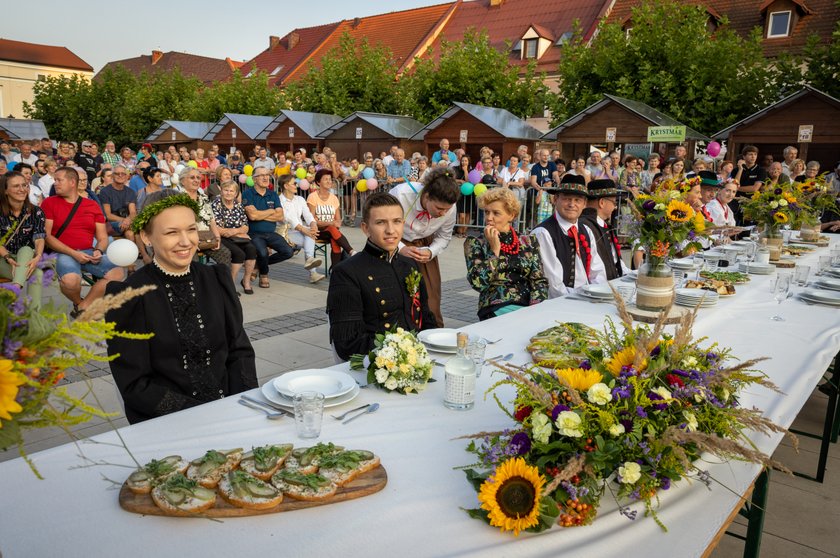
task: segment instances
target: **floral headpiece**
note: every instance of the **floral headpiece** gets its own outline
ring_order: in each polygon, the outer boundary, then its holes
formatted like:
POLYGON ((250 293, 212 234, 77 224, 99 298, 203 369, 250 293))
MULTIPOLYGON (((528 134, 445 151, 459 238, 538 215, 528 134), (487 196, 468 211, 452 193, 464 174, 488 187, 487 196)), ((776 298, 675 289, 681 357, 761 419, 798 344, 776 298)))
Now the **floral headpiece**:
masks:
POLYGON ((187 194, 178 194, 169 196, 148 205, 138 214, 132 224, 132 229, 136 234, 146 227, 150 220, 166 209, 176 206, 182 206, 190 208, 199 218, 200 206, 187 194))

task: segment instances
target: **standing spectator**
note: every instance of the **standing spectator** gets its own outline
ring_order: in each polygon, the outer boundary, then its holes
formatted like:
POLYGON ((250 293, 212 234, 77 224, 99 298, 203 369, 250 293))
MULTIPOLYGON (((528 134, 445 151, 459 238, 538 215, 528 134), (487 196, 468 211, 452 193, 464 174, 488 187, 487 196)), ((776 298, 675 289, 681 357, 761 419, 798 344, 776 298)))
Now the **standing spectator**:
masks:
POLYGON ((249 235, 253 244, 256 248, 256 263, 259 275, 259 288, 270 288, 270 283, 268 275, 270 265, 287 260, 293 256, 293 250, 282 236, 276 233, 277 224, 284 221, 284 212, 277 192, 268 188, 270 181, 270 170, 266 167, 259 167, 253 171, 254 186, 242 193, 242 201, 249 223, 249 235), (275 252, 271 256, 267 255, 269 247, 275 252))
POLYGON ((287 228, 287 239, 296 246, 302 246, 305 259, 304 268, 310 272, 310 283, 316 283, 324 279, 325 275, 318 273, 317 268, 324 262, 319 258, 315 258, 315 241, 319 235, 318 224, 311 212, 305 200, 300 196, 296 195, 297 187, 289 174, 280 176, 278 189, 281 193, 279 197, 284 211, 284 224, 287 228))
MULTIPOLYGON (((471 197, 459 193, 457 201, 457 224, 459 225, 455 230, 455 235, 462 238, 466 236, 466 228, 470 223, 470 215, 471 197)), ((453 170, 453 175, 456 183, 459 187, 464 183, 468 181, 468 175, 470 171, 470 159, 468 155, 462 155, 460 158, 460 165, 453 170)))
POLYGON ((727 181, 732 178, 732 172, 735 166, 733 162, 728 160, 725 160, 720 163, 718 173, 718 178, 723 184, 727 181))
POLYGON ((40 143, 39 154, 43 154, 47 157, 52 157, 54 158, 58 151, 53 147, 52 142, 48 137, 42 138, 40 143))
POLYGON ((12 156, 13 162, 22 163, 20 162, 26 163, 33 167, 38 160, 38 156, 33 152, 31 143, 28 141, 24 141, 19 145, 20 152, 12 156))
POLYGON ((418 172, 417 177, 417 181, 423 181, 430 171, 428 158, 426 156, 422 156, 418 159, 417 168, 418 172))
POLYGON ((4 176, 0 176, 0 242, 0 277, 10 280, 22 288, 26 288, 28 278, 35 273, 36 279, 29 288, 29 294, 36 300, 40 300, 41 279, 43 272, 36 267, 44 251, 45 239, 45 218, 42 210, 28 201, 29 186, 21 173, 12 171, 4 176))
POLYGON ((670 178, 676 183, 682 182, 686 178, 685 171, 685 162, 682 158, 678 158, 670 161, 671 174, 670 178))
POLYGON ((641 181, 636 165, 637 158, 632 155, 627 155, 624 160, 624 167, 620 175, 618 185, 620 189, 627 191, 632 192, 634 197, 639 194, 639 185, 641 181))
POLYGON ((651 191, 651 186, 653 181, 653 177, 657 175, 660 172, 659 167, 661 159, 658 153, 651 153, 647 162, 647 169, 641 171, 640 175, 641 181, 641 189, 645 191, 651 191))
POLYGON ((331 191, 333 185, 332 180, 332 172, 328 169, 321 169, 314 175, 314 183, 318 188, 308 196, 307 203, 310 211, 317 221, 319 232, 318 240, 322 242, 329 242, 331 247, 331 265, 337 265, 342 259, 342 250, 352 256, 355 252, 346 237, 340 232, 341 216, 340 203, 338 199, 331 191))
POLYGON ((108 281, 121 281, 124 277, 123 270, 110 263, 105 254, 108 244, 105 217, 97 202, 78 196, 78 174, 74 168, 62 167, 55 172, 55 185, 56 195, 45 199, 42 205, 45 217, 46 245, 57 254, 56 266, 61 292, 74 304, 70 317, 75 317, 92 302, 103 295, 108 281), (85 298, 81 297, 81 271, 89 273, 97 279, 85 298))
POLYGON ((205 157, 205 151, 201 148, 197 148, 195 154, 194 160, 200 173, 201 179, 200 188, 205 191, 210 183, 210 167, 209 163, 205 157))
POLYGON ((104 163, 108 163, 113 166, 120 162, 120 156, 116 153, 114 141, 108 140, 105 145, 105 150, 102 154, 102 158, 104 163))
POLYGON ((440 150, 436 151, 432 156, 432 164, 437 165, 444 156, 449 162, 450 166, 457 166, 457 161, 455 153, 449 150, 450 143, 448 139, 445 138, 440 141, 440 150))
POLYGON ((793 146, 787 146, 783 151, 783 155, 784 159, 781 163, 782 168, 782 172, 789 178, 793 178, 791 171, 791 166, 794 160, 796 160, 798 156, 798 151, 797 147, 793 146))
POLYGON ((7 164, 10 163, 15 162, 15 157, 17 154, 11 147, 10 143, 4 139, 0 139, 0 156, 7 164))
POLYGON ((91 156, 90 151, 91 142, 86 140, 81 143, 81 150, 75 155, 74 159, 75 165, 85 171, 88 177, 88 181, 91 182, 95 178, 99 168, 93 156, 91 156))
MULTIPOLYGON (((508 166, 501 169, 500 176, 503 187, 507 187, 513 192, 515 197, 521 206, 526 201, 526 186, 525 184, 527 173, 520 168, 520 163, 518 155, 511 155, 508 161, 508 166)), ((517 216, 515 227, 518 228, 518 214, 517 216)))
POLYGON ((387 189, 388 183, 388 178, 387 169, 384 163, 380 160, 376 160, 373 165, 374 173, 374 177, 383 189, 387 189))
POLYGON ((755 146, 747 145, 742 151, 741 157, 735 170, 734 178, 740 184, 739 193, 751 193, 759 190, 767 177, 766 171, 758 165, 758 150, 755 146))
POLYGON ((208 151, 207 156, 208 168, 211 173, 215 173, 221 164, 218 158, 218 151, 211 147, 208 151))
POLYGON ((545 193, 544 190, 559 182, 556 166, 553 161, 549 161, 549 151, 544 148, 538 150, 536 153, 538 160, 531 168, 530 175, 530 183, 531 189, 528 194, 531 199, 529 206, 535 205, 538 208, 536 213, 537 223, 545 219, 550 213, 550 205, 548 197, 545 193))
POLYGON ((590 153, 589 164, 586 165, 586 169, 590 174, 591 178, 599 178, 604 171, 604 169, 601 163, 602 159, 602 155, 600 151, 595 150, 590 153))
MULTIPOLYGON (((213 144, 212 149, 220 165, 227 165, 227 158, 221 150, 218 144, 213 144)), ((170 148, 174 148, 171 145, 170 148)))
POLYGON ((264 168, 268 169, 269 173, 272 174, 276 165, 272 159, 267 156, 267 150, 261 147, 258 152, 259 156, 253 163, 254 169, 260 168, 264 168))
POLYGON ((675 151, 674 158, 677 159, 681 159, 684 161, 688 156, 687 149, 684 144, 679 144, 675 147, 675 151))
POLYGON ((231 263, 230 267, 233 283, 236 283, 239 271, 244 267, 243 277, 240 283, 245 294, 252 295, 254 292, 251 285, 251 277, 256 265, 257 251, 248 234, 249 226, 247 215, 244 208, 237 200, 239 196, 239 188, 235 181, 228 180, 220 184, 220 195, 211 202, 214 215, 221 238, 221 243, 231 252, 231 263))
MULTIPOLYGON (((389 154, 381 155, 381 158, 387 169, 389 168, 392 161, 396 158, 396 154, 399 148, 399 145, 392 145, 390 149, 389 154)), ((404 152, 403 154, 403 160, 404 158, 404 152)))
POLYGON ((397 148, 394 152, 393 160, 389 163, 387 163, 387 182, 392 187, 403 182, 407 182, 411 172, 411 163, 405 159, 405 153, 403 149, 397 148))

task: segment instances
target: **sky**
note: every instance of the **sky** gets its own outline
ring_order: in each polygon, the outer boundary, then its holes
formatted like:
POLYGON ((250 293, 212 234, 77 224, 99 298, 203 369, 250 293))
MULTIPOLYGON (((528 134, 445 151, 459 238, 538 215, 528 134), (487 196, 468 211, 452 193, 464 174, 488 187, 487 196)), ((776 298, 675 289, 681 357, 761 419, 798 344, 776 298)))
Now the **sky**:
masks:
POLYGON ((217 0, 151 0, 128 3, 117 0, 83 0, 75 4, 56 0, 41 0, 37 2, 12 0, 4 3, 0 32, 0 37, 13 40, 67 47, 98 71, 108 62, 150 54, 152 50, 184 52, 223 59, 227 57, 241 61, 249 60, 268 47, 270 35, 283 36, 293 29, 441 3, 446 0, 401 0, 356 2, 345 0, 242 2, 224 2, 217 0), (254 10, 243 12, 244 6, 253 6, 254 10))

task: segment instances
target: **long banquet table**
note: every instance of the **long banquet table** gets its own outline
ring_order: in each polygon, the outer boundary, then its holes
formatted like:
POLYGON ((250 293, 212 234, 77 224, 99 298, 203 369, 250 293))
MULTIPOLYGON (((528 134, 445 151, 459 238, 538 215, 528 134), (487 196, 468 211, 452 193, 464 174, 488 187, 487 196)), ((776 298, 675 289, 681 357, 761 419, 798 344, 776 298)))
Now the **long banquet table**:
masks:
MULTIPOLYGON (((471 464, 465 441, 454 437, 513 426, 492 400, 479 397, 473 411, 450 411, 442 405, 444 381, 437 382, 420 395, 404 396, 365 388, 356 400, 334 409, 337 413, 368 402, 381 402, 381 410, 345 426, 325 415, 321 440, 376 452, 388 473, 388 484, 381 492, 356 500, 291 512, 216 521, 136 515, 122 510, 105 476, 122 482, 131 469, 115 465, 73 468, 81 464, 76 445, 68 444, 32 455, 45 480, 37 480, 21 458, 0 464, 0 553, 5 558, 52 556, 360 556, 631 556, 662 557, 702 555, 758 473, 759 467, 736 462, 703 463, 717 482, 710 491, 701 482, 681 482, 661 494, 660 518, 670 530, 664 532, 641 512, 634 522, 620 515, 606 496, 594 525, 570 529, 554 528, 540 535, 523 534, 516 538, 469 517, 460 508, 477 507, 476 494, 456 467, 471 464)), ((771 276, 752 276, 752 282, 713 308, 701 309, 694 333, 730 347, 739 358, 773 357, 760 366, 786 395, 759 388, 743 394, 742 404, 758 407, 779 424, 789 427, 840 347, 840 312, 835 308, 789 299, 780 306, 785 322, 769 320, 778 308, 770 293, 771 276)), ((292 419, 269 421, 230 398, 119 430, 130 449, 140 462, 174 453, 192 459, 212 448, 250 447, 271 442, 297 442, 292 419)), ((488 347, 488 356, 513 351, 515 364, 529 360, 524 348, 530 336, 558 321, 578 321, 599 328, 608 314, 617 319, 614 306, 560 298, 463 329, 469 333, 504 339, 488 347)), ((131 464, 123 449, 114 445, 85 443, 80 446, 89 459, 115 464, 131 464)), ((760 450, 772 454, 782 436, 753 436, 760 450)), ((479 394, 500 377, 487 367, 478 381, 479 394)), ((822 248, 800 260, 816 269, 817 256, 829 250, 822 248)), ((97 442, 118 442, 113 432, 95 437, 97 442)), ((513 394, 504 388, 498 392, 503 400, 513 394)), ((437 367, 434 376, 442 381, 443 369, 437 367)))

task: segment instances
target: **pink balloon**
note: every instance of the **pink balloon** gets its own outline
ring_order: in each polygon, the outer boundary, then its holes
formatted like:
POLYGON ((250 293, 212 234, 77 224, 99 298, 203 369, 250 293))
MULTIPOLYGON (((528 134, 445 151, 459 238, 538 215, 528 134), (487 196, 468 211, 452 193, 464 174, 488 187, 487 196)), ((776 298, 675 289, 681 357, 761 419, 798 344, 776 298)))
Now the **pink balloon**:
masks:
POLYGON ((721 145, 715 141, 713 141, 708 144, 707 148, 707 152, 709 156, 713 157, 717 157, 720 153, 721 149, 721 145))
POLYGON ((240 174, 239 177, 239 181, 241 184, 245 184, 247 179, 247 176, 244 174, 240 174))
POLYGON ((310 183, 305 179, 301 179, 298 185, 301 190, 306 191, 310 188, 310 183))
POLYGON ((370 178, 372 179, 368 179, 366 183, 368 191, 369 190, 374 190, 378 187, 378 183, 376 179, 374 178, 370 178))

